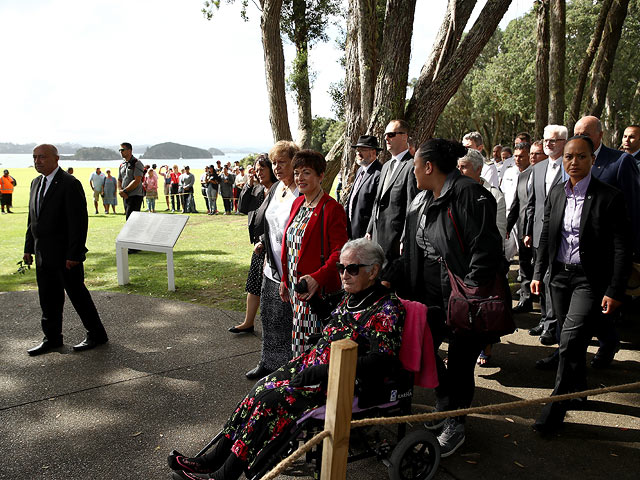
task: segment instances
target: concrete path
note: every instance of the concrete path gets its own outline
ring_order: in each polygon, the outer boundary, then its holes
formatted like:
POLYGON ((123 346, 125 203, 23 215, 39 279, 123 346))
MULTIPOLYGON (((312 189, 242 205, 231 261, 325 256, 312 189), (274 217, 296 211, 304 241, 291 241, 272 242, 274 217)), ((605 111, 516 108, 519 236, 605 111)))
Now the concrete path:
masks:
MULTIPOLYGON (((22 480, 41 479, 167 479, 166 455, 173 447, 193 455, 215 434, 236 404, 252 385, 243 375, 258 362, 260 347, 259 328, 255 335, 232 336, 225 330, 241 320, 243 314, 218 310, 186 303, 117 293, 92 293, 111 339, 108 345, 87 352, 74 353, 70 346, 82 340, 84 331, 72 307, 67 303, 64 328, 66 346, 58 352, 32 358, 25 351, 40 342, 39 309, 36 292, 0 293, 2 331, 0 338, 0 442, 3 452, 0 479, 22 480)), ((594 396, 587 411, 570 412, 567 425, 558 436, 543 440, 530 427, 540 407, 496 414, 468 418, 466 442, 454 456, 442 460, 437 479, 599 479, 603 478, 636 479, 640 470, 640 392, 594 396)), ((533 363, 552 349, 540 346, 525 330, 536 322, 534 315, 517 318, 521 329, 494 348, 494 368, 477 368, 474 406, 549 395, 555 374, 534 370, 533 363)), ((640 379, 640 325, 622 328, 623 348, 611 368, 602 372, 589 368, 590 387, 626 383, 640 379)), ((387 478, 385 466, 373 459, 349 466, 348 479, 387 478)), ((414 403, 433 404, 432 392, 417 389, 414 403)), ((392 439, 391 431, 382 431, 392 439)), ((592 345, 589 357, 596 351, 592 345)))

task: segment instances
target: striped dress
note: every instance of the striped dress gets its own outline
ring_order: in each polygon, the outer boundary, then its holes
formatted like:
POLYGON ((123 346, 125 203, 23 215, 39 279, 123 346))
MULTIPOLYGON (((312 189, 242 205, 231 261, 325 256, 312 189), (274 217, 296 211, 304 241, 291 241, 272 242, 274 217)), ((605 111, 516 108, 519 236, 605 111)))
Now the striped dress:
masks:
POLYGON ((310 308, 307 302, 299 299, 294 291, 293 287, 298 283, 297 266, 300 256, 300 249, 305 231, 314 209, 311 207, 302 206, 291 223, 286 233, 286 238, 288 277, 289 293, 293 309, 292 349, 294 357, 304 352, 306 337, 312 334, 316 334, 322 332, 322 324, 315 314, 311 313, 310 308))

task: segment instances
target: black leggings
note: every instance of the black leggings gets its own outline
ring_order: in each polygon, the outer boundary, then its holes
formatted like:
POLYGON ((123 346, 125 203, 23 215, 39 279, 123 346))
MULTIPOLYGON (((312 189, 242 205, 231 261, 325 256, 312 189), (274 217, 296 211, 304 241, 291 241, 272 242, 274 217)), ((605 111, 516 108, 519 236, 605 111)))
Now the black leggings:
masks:
POLYGON ((179 190, 179 185, 177 184, 171 184, 170 192, 171 194, 171 209, 174 210, 180 210, 181 206, 180 197, 178 194, 179 190))

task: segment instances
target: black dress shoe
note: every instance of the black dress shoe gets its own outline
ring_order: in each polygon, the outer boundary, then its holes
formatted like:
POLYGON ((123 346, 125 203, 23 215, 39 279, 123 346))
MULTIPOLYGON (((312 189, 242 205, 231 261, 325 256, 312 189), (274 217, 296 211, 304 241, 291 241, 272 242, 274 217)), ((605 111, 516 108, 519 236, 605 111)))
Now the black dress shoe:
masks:
POLYGON ((557 368, 559 361, 559 357, 556 355, 553 355, 537 360, 535 364, 535 368, 541 370, 553 370, 557 368))
POLYGON ((591 367, 598 369, 603 368, 607 368, 612 363, 616 353, 618 352, 620 348, 618 343, 617 347, 612 350, 600 347, 595 355, 592 359, 590 363, 591 367))
POLYGON ((254 326, 252 326, 245 328, 241 329, 236 327, 232 327, 228 329, 228 331, 235 334, 246 333, 253 333, 254 331, 254 326))
POLYGON ((555 332, 551 332, 547 330, 542 333, 539 340, 542 345, 549 346, 553 345, 558 343, 556 337, 555 332))
POLYGON ((513 313, 518 313, 516 314, 531 312, 533 309, 532 302, 530 301, 524 300, 526 301, 521 301, 512 309, 513 313))
POLYGON ((256 379, 260 379, 269 374, 273 372, 273 370, 268 369, 264 367, 260 364, 259 363, 256 367, 245 374, 246 378, 251 380, 256 379))
POLYGON ((45 340, 37 346, 27 350, 27 353, 31 356, 35 356, 46 353, 57 348, 61 347, 63 344, 62 340, 56 342, 45 340))
POLYGON ((543 325, 537 325, 537 326, 532 328, 528 330, 529 335, 534 336, 539 336, 543 333, 544 327, 543 325))
POLYGON ((108 338, 98 340, 94 340, 88 336, 82 341, 78 344, 73 346, 73 350, 77 352, 89 350, 94 348, 99 345, 104 344, 108 342, 108 338))

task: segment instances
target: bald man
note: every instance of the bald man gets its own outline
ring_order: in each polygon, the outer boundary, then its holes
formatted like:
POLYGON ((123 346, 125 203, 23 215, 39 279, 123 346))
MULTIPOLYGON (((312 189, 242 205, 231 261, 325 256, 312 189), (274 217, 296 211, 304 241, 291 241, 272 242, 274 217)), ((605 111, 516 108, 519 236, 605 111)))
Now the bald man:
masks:
POLYGON ((634 157, 639 168, 640 168, 640 125, 630 125, 624 130, 622 142, 622 147, 625 153, 627 153, 634 157))
POLYGON ((90 294, 85 285, 83 264, 87 250, 85 246, 88 224, 86 197, 80 181, 60 168, 58 152, 54 145, 42 144, 33 149, 34 166, 39 175, 31 182, 28 221, 23 258, 26 264, 31 265, 35 256, 38 291, 42 313, 41 322, 44 338, 41 343, 27 352, 32 356, 46 353, 63 345, 62 325, 63 309, 66 293, 87 331, 86 338, 72 348, 76 351, 87 350, 107 342, 108 338, 90 294))

